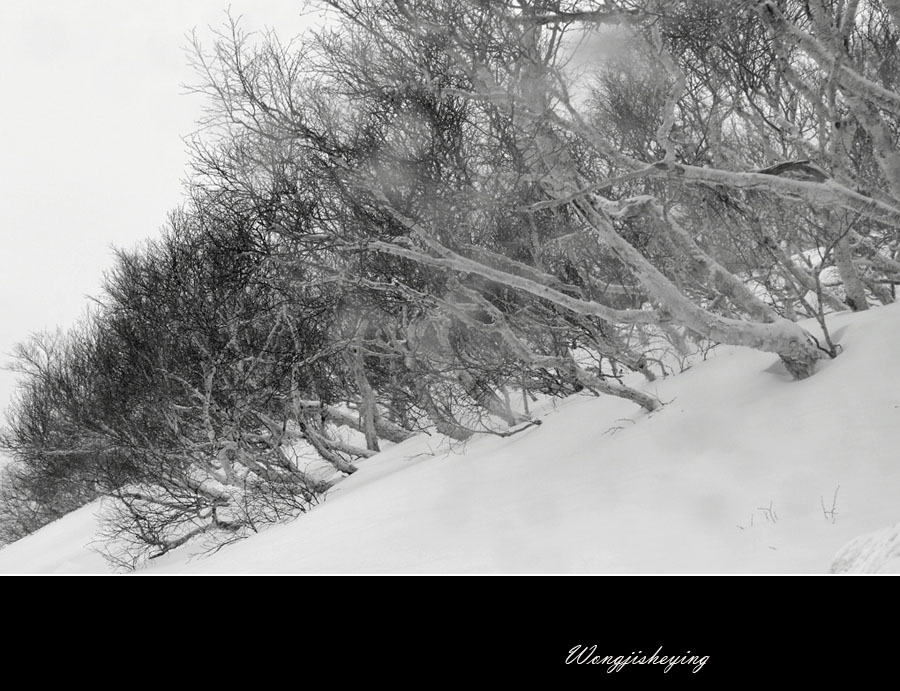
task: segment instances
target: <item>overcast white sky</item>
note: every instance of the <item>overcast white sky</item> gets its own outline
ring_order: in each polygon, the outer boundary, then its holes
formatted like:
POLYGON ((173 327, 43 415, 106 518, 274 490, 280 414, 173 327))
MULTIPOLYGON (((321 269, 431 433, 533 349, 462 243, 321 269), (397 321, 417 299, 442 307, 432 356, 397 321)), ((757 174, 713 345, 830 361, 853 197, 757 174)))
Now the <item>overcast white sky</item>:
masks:
MULTIPOLYGON (((273 26, 283 39, 297 34, 303 26, 303 0, 15 0, 0 0, 0 317, 0 354, 4 365, 13 346, 33 332, 72 325, 85 310, 88 295, 98 295, 103 272, 112 265, 111 246, 130 247, 159 232, 169 210, 180 203, 188 153, 181 138, 193 133, 202 105, 201 97, 186 95, 182 84, 194 81, 185 52, 188 33, 196 26, 201 36, 210 36, 209 26, 221 26, 228 5, 249 31, 273 26)), ((4 371, 0 373, 0 408, 6 409, 15 377, 4 371)))

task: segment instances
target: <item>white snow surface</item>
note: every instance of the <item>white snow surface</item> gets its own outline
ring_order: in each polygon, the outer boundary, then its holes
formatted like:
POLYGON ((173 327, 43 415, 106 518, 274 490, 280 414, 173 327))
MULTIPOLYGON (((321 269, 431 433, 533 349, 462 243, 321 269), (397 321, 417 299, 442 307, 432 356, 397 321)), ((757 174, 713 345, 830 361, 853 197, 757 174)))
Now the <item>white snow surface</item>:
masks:
MULTIPOLYGON (((537 410, 542 423, 507 438, 481 436, 458 446, 435 434, 418 436, 360 463, 360 471, 336 486, 323 503, 290 523, 273 526, 204 558, 187 546, 152 562, 142 573, 757 573, 900 572, 897 533, 900 509, 900 304, 856 314, 842 313, 828 318, 833 337, 845 350, 837 359, 821 362, 813 378, 793 382, 775 356, 747 349, 718 347, 710 357, 682 374, 652 383, 630 382, 656 394, 667 405, 650 415, 626 400, 581 395, 537 410)), ((82 509, 0 551, 0 573, 107 573, 112 570, 89 546, 96 531, 97 504, 82 509)))
POLYGON ((900 573, 900 522, 890 527, 854 539, 843 548, 834 560, 831 569, 832 573, 875 574, 880 573, 900 573))

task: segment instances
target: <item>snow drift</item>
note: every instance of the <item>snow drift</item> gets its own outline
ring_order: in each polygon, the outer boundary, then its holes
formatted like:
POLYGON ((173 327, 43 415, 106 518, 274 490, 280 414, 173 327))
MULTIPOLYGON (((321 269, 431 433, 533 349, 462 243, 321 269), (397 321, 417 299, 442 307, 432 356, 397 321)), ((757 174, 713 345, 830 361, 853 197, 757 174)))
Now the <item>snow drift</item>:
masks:
MULTIPOLYGON (((900 521, 900 392, 896 384, 900 379, 900 304, 857 314, 842 313, 829 318, 829 326, 845 350, 838 359, 822 362, 813 378, 793 382, 775 355, 723 346, 685 373, 652 383, 629 382, 659 397, 666 405, 652 414, 621 398, 581 396, 545 406, 539 413, 544 423, 507 438, 481 436, 461 447, 438 435, 419 435, 363 462, 359 471, 335 487, 324 503, 291 523, 273 527, 203 558, 186 546, 147 566, 147 573, 803 573, 900 571, 895 530, 857 539, 900 521)), ((0 551, 0 572, 76 573, 106 570, 104 563, 89 547, 96 528, 96 505, 81 510, 0 551)))

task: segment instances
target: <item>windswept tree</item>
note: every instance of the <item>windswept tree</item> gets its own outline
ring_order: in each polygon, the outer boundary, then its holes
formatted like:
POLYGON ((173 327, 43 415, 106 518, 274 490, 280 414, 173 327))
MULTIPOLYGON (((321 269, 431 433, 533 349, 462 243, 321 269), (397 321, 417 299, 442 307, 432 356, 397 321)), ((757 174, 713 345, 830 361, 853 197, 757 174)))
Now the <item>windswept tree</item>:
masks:
POLYGON ((673 326, 705 339, 775 352, 796 379, 812 375, 818 358, 836 353, 790 319, 814 288, 831 308, 866 309, 870 300, 887 302, 895 271, 892 226, 899 212, 892 183, 896 97, 888 64, 896 53, 895 26, 878 3, 708 1, 536 2, 440 2, 335 0, 327 3, 335 22, 300 54, 271 43, 254 51, 237 29, 202 61, 207 90, 218 102, 222 122, 266 139, 290 141, 315 152, 319 164, 371 219, 361 235, 334 234, 346 242, 438 269, 446 275, 473 275, 610 329, 664 330, 673 326), (611 57, 572 67, 574 42, 612 40, 633 69, 616 75, 611 57), (818 281, 823 262, 833 263, 840 275, 840 295, 818 281), (568 245, 591 264, 577 275, 560 258, 568 245), (775 271, 780 279, 765 281, 761 296, 751 280, 775 271), (632 307, 618 307, 622 293, 644 298, 632 307), (805 264, 811 251, 819 254, 818 269, 805 264))
MULTIPOLYGON (((40 336, 20 348, 16 362, 23 379, 19 398, 11 411, 4 446, 14 458, 5 491, 17 501, 6 523, 14 536, 53 514, 51 501, 68 509, 98 496, 107 497, 104 514, 110 557, 126 567, 205 535, 215 543, 242 536, 264 523, 292 516, 319 502, 333 482, 354 470, 353 460, 374 454, 337 429, 363 426, 340 405, 352 399, 351 338, 341 338, 338 314, 343 297, 328 284, 312 280, 296 262, 282 259, 293 254, 262 218, 239 198, 225 194, 212 199, 199 189, 191 206, 171 216, 167 233, 136 251, 120 252, 99 307, 76 329, 56 337, 40 336), (30 509, 45 509, 27 521, 30 509)), ((392 439, 404 431, 384 423, 376 428, 392 439)))

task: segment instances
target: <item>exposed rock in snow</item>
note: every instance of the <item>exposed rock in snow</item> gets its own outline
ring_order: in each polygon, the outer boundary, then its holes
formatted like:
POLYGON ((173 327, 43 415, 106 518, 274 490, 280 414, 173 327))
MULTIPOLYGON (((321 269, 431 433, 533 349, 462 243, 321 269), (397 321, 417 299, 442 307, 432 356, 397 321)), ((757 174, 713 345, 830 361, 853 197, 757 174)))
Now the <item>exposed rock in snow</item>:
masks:
POLYGON ((845 573, 868 574, 893 574, 900 573, 900 522, 888 528, 854 538, 839 551, 831 566, 831 572, 837 574, 845 573))

